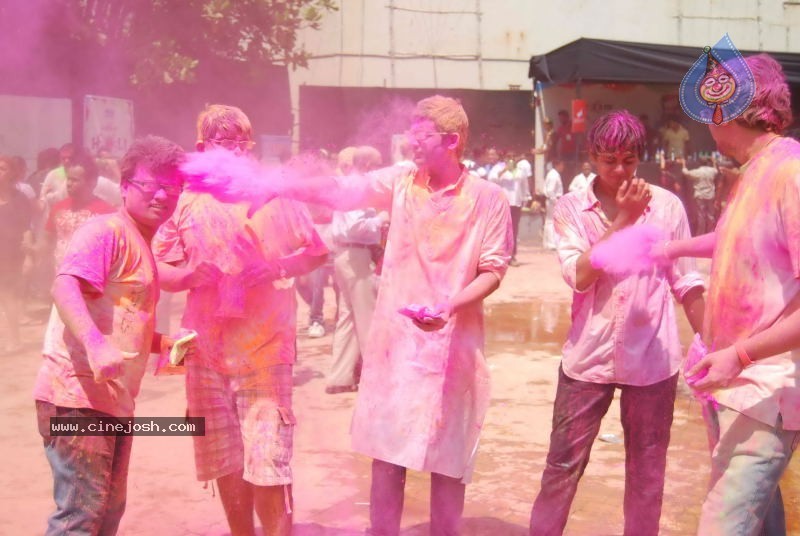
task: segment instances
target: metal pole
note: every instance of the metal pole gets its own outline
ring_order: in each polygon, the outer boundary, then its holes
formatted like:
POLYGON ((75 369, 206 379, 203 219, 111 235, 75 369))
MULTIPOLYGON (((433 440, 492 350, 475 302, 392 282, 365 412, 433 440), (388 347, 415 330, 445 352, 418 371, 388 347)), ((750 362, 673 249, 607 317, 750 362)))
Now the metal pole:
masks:
POLYGON ((484 83, 482 63, 482 40, 481 36, 482 32, 481 26, 482 22, 482 16, 480 0, 476 0, 475 6, 477 22, 477 60, 479 83, 479 88, 484 90, 484 83))

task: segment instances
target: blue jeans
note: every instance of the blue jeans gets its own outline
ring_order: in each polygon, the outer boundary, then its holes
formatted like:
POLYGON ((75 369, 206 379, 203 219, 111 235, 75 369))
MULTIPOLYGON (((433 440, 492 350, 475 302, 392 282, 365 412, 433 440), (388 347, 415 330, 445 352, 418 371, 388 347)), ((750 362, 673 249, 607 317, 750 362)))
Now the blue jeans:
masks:
POLYGON ((600 428, 601 420, 611 405, 616 387, 621 390, 620 406, 625 448, 625 487, 624 498, 625 536, 657 536, 662 505, 667 450, 670 437, 678 375, 648 386, 639 386, 591 383, 570 379, 560 367, 549 450, 541 483, 541 489, 532 508, 530 523, 530 536, 558 536, 563 533, 579 481, 588 463, 592 446, 600 428))
POLYGON ((309 324, 316 323, 323 324, 324 290, 327 281, 331 271, 329 265, 323 265, 313 271, 297 279, 296 285, 297 291, 300 296, 310 307, 309 324))
POLYGON ((45 453, 53 473, 56 510, 49 518, 46 536, 67 534, 74 535, 115 535, 125 509, 127 478, 133 436, 51 436, 49 432, 49 417, 112 417, 106 414, 85 408, 66 408, 36 400, 36 406, 39 431, 43 438, 45 453))

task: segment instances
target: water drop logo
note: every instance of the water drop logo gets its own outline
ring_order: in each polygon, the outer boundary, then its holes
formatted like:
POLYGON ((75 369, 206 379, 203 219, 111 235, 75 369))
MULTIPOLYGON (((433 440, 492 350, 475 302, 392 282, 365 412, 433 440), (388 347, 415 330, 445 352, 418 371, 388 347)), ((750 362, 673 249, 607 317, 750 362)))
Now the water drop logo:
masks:
POLYGON ((755 84, 753 76, 742 55, 733 44, 729 36, 725 34, 714 47, 705 47, 701 55, 684 77, 681 83, 679 94, 681 106, 685 113, 693 119, 702 123, 719 125, 734 119, 744 112, 750 104, 755 94, 755 84))

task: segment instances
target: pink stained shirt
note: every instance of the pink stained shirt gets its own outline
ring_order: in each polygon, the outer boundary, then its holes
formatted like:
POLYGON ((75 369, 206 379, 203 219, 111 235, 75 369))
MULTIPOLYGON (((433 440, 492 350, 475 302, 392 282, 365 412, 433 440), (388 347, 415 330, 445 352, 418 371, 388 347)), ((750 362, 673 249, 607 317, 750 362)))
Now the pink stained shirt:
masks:
MULTIPOLYGON (((696 271, 694 259, 682 258, 668 267, 657 267, 650 273, 622 277, 604 273, 584 291, 577 291, 577 262, 580 255, 591 248, 607 231, 611 223, 606 217, 594 192, 595 178, 584 192, 572 192, 560 198, 554 209, 554 224, 558 239, 557 249, 564 279, 573 290, 572 325, 563 348, 562 367, 567 377, 584 382, 646 386, 665 380, 678 372, 682 356, 677 326, 673 296, 680 302, 690 289, 703 286, 703 280, 696 271)), ((668 240, 689 238, 690 234, 686 213, 678 197, 664 189, 651 185, 652 199, 637 223, 646 223, 663 230, 668 240)))
POLYGON ((55 239, 54 255, 56 268, 63 258, 70 239, 77 229, 89 219, 97 215, 111 213, 116 211, 111 205, 93 195, 89 202, 79 207, 74 207, 74 198, 68 197, 55 204, 51 209, 45 228, 55 239))
POLYGON ((155 263, 149 246, 127 214, 118 212, 92 218, 75 232, 57 273, 76 277, 86 282, 95 291, 85 299, 88 311, 98 328, 125 357, 124 372, 120 378, 99 383, 94 380, 83 345, 66 327, 57 313, 52 314, 45 335, 42 364, 35 383, 34 398, 60 406, 74 408, 90 408, 119 417, 133 416, 134 400, 138 393, 150 350, 155 324, 155 307, 159 294, 155 263))
POLYGON ((189 290, 181 326, 198 332, 196 361, 204 366, 225 374, 245 374, 255 371, 266 371, 270 365, 294 363, 296 334, 296 301, 293 280, 279 280, 246 288, 241 280, 236 277, 250 263, 258 260, 259 256, 271 260, 286 256, 302 250, 312 255, 325 255, 327 250, 316 232, 305 208, 298 203, 279 199, 272 200, 248 219, 246 203, 224 203, 205 193, 184 192, 171 219, 162 225, 153 241, 153 251, 158 261, 192 268, 205 261, 216 265, 226 276, 218 287, 207 286, 189 290))
MULTIPOLYGON (((711 350, 721 350, 769 327, 784 315, 788 304, 800 291, 800 143, 787 138, 779 138, 755 154, 743 168, 739 184, 718 224, 704 324, 704 340, 711 350)), ((764 423, 774 426, 780 413, 785 429, 800 430, 800 348, 792 351, 760 360, 744 370, 728 387, 713 392, 719 403, 764 423)))
POLYGON ((338 179, 345 191, 364 200, 364 205, 391 211, 391 220, 377 300, 369 338, 363 357, 364 364, 351 431, 354 450, 371 457, 416 470, 434 472, 470 481, 480 431, 489 402, 489 373, 483 353, 484 337, 482 304, 476 304, 455 314, 442 330, 424 333, 397 310, 411 304, 435 306, 455 296, 482 272, 490 272, 501 280, 508 266, 512 245, 510 210, 504 192, 494 184, 476 178, 464 171, 455 185, 436 192, 429 190, 425 174, 397 166, 370 173, 367 180, 338 179))

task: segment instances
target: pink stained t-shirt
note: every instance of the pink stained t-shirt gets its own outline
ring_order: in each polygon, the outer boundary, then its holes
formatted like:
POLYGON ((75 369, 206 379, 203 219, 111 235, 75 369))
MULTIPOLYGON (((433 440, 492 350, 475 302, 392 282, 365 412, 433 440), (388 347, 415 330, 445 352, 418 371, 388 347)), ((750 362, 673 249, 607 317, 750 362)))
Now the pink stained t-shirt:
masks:
POLYGON ((226 275, 219 287, 199 287, 189 291, 181 326, 198 332, 195 359, 199 364, 225 374, 246 374, 255 371, 266 371, 270 365, 294 363, 296 334, 296 301, 293 280, 279 280, 246 288, 237 276, 247 264, 258 260, 259 256, 272 260, 303 250, 312 255, 324 255, 327 250, 315 230, 305 207, 296 202, 279 199, 272 200, 249 218, 247 214, 249 204, 224 203, 205 193, 184 192, 171 219, 162 225, 153 241, 153 250, 157 261, 179 265, 185 264, 192 268, 205 261, 216 265, 226 275))
POLYGON ((94 218, 78 229, 71 240, 57 274, 73 276, 85 281, 94 292, 86 297, 86 304, 90 315, 101 332, 126 356, 124 371, 120 378, 99 383, 94 380, 83 346, 66 327, 57 313, 52 314, 45 335, 43 354, 44 360, 35 383, 34 398, 59 406, 75 408, 89 408, 120 417, 133 416, 134 400, 139 391, 151 345, 155 323, 155 307, 159 293, 155 263, 149 245, 128 215, 122 211, 94 218))
MULTIPOLYGON (((558 239, 557 249, 564 279, 573 290, 572 323, 562 351, 562 367, 567 377, 584 382, 646 386, 665 380, 678 372, 682 357, 673 296, 680 302, 690 289, 703 286, 703 281, 696 269, 694 259, 683 258, 669 266, 654 268, 652 272, 624 277, 604 273, 584 291, 577 291, 577 262, 580 255, 589 250, 607 231, 611 223, 605 216, 593 189, 595 178, 585 191, 570 193, 560 198, 554 209, 554 224, 558 239)), ((690 233, 686 213, 678 197, 664 189, 651 185, 652 199, 637 223, 646 223, 662 230, 668 240, 690 238, 690 233)))
POLYGON ((391 211, 391 220, 376 306, 366 349, 359 392, 351 428, 353 449, 365 455, 415 470, 434 472, 470 481, 480 431, 489 402, 489 373, 483 353, 484 335, 482 304, 477 304, 454 315, 441 331, 423 332, 397 310, 409 304, 436 305, 450 299, 475 279, 480 272, 490 272, 503 279, 511 255, 512 235, 509 205, 501 188, 463 172, 456 185, 434 192, 428 189, 426 175, 398 166, 373 172, 364 180, 338 179, 345 191, 364 200, 364 205, 391 211))
MULTIPOLYGON (((724 349, 769 327, 784 315, 787 306, 800 290, 800 143, 787 138, 777 138, 759 152, 743 167, 739 184, 718 224, 704 324, 704 340, 711 350, 724 349)), ((793 351, 759 360, 746 369, 725 388, 713 392, 719 403, 764 423, 774 426, 780 413, 785 429, 800 430, 800 350, 793 351)))
POLYGON ((111 213, 115 211, 112 206, 98 198, 93 196, 89 202, 80 207, 74 207, 74 200, 71 196, 57 203, 52 207, 47 221, 44 228, 55 237, 55 243, 54 257, 56 267, 61 263, 70 239, 77 229, 89 219, 97 215, 111 213))

